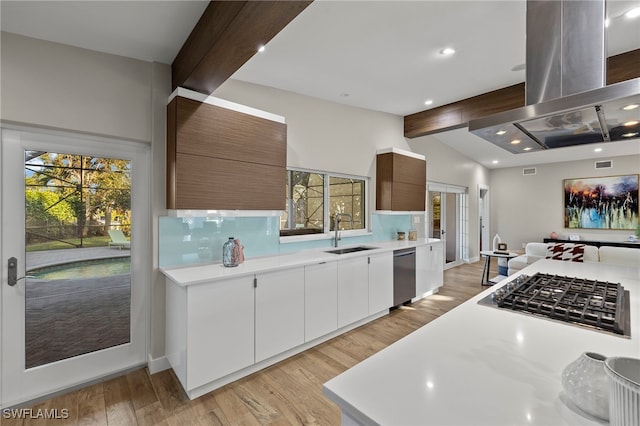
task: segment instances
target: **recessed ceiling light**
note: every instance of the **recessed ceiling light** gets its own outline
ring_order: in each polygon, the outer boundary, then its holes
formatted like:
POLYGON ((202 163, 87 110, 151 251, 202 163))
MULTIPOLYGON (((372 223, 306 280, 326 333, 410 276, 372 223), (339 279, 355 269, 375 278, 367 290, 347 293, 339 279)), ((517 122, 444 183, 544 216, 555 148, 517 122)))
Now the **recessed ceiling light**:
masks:
POLYGON ((492 164, 498 164, 498 160, 494 160, 493 159, 492 164))
POLYGON ((512 145, 516 145, 522 142, 520 141, 522 140, 517 139, 515 139, 510 142, 512 145))
POLYGON ((528 151, 532 149, 531 147, 526 147, 522 150, 527 151, 528 151))
POLYGON ((638 122, 637 120, 632 120, 634 121, 629 121, 624 123, 623 125, 626 126, 634 126, 639 123, 638 122))
POLYGON ((639 135, 639 132, 632 132, 628 133, 622 134, 622 136, 627 138, 637 136, 639 135))
POLYGON ((452 55, 456 52, 455 51, 453 48, 448 47, 446 48, 442 48, 444 49, 440 50, 440 54, 447 56, 452 55))
POLYGON ((496 135, 502 135, 506 134, 506 131, 504 130, 500 130, 496 132, 496 135))
POLYGON ((630 10, 625 13, 625 16, 628 18, 635 18, 639 16, 640 16, 640 7, 636 7, 636 8, 630 10))
POLYGON ((433 100, 427 100, 423 103, 428 106, 429 105, 433 104, 433 100))
POLYGON ((603 149, 601 148, 596 148, 595 147, 594 152, 602 152, 603 149))
POLYGON ((258 48, 258 52, 261 53, 265 51, 265 47, 266 46, 262 45, 258 48))
POLYGON ((605 28, 608 28, 610 24, 610 19, 608 18, 606 18, 604 24, 605 28))
POLYGON ((639 105, 637 104, 631 104, 624 106, 622 109, 627 111, 635 109, 639 107, 639 105))

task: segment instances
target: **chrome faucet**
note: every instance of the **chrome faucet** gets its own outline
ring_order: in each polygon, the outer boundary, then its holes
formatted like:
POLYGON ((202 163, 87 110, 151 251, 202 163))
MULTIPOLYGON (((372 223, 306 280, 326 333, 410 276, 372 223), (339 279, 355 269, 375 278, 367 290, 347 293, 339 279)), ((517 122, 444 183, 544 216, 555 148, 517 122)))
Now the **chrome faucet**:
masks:
POLYGON ((351 224, 351 228, 353 228, 353 219, 351 214, 344 213, 340 213, 336 212, 333 217, 334 223, 334 229, 335 233, 334 240, 334 247, 338 247, 338 241, 340 240, 339 231, 339 223, 341 222, 340 217, 344 216, 348 217, 351 224))

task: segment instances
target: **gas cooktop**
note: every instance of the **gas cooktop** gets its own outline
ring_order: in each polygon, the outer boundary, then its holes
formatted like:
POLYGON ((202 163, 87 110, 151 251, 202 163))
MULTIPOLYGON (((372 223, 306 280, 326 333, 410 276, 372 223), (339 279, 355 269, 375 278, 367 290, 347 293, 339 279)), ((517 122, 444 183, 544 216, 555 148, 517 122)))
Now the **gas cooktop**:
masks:
POLYGON ((616 283, 540 273, 531 276, 521 275, 479 301, 479 304, 564 322, 629 338, 630 332, 629 292, 620 283, 616 283))

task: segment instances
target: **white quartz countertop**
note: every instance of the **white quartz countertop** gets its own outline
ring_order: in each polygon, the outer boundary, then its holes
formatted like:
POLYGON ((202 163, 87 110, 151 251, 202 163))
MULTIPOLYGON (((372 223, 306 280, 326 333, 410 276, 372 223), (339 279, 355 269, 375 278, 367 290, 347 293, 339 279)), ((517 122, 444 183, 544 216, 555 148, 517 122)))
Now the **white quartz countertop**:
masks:
POLYGON ((375 247, 374 249, 339 255, 326 252, 336 247, 329 247, 305 250, 292 253, 248 259, 236 267, 224 267, 221 263, 173 268, 160 268, 161 272, 173 282, 180 286, 184 286, 248 275, 299 266, 353 257, 370 255, 394 250, 414 247, 436 243, 440 239, 431 239, 420 238, 415 241, 387 241, 345 245, 337 248, 344 248, 360 246, 375 247))
POLYGON ((575 425, 604 424, 566 401, 561 383, 561 373, 566 366, 585 352, 596 352, 606 356, 623 356, 640 358, 640 268, 546 260, 541 260, 518 272, 531 275, 538 272, 620 282, 630 293, 631 319, 631 339, 529 315, 477 304, 479 300, 511 280, 516 274, 492 287, 324 384, 324 394, 339 405, 345 414, 362 424, 399 425, 575 425))

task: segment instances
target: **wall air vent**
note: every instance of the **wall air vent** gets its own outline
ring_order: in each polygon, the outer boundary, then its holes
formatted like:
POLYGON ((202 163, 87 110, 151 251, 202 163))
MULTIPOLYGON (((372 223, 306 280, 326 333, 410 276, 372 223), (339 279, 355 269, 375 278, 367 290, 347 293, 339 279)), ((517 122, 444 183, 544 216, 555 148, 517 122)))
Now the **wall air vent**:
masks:
POLYGON ((523 175, 536 175, 537 171, 535 167, 530 167, 532 168, 523 168, 523 175))
POLYGON ((610 160, 607 160, 603 161, 596 161, 595 164, 595 169, 603 169, 612 168, 612 161, 610 160))

